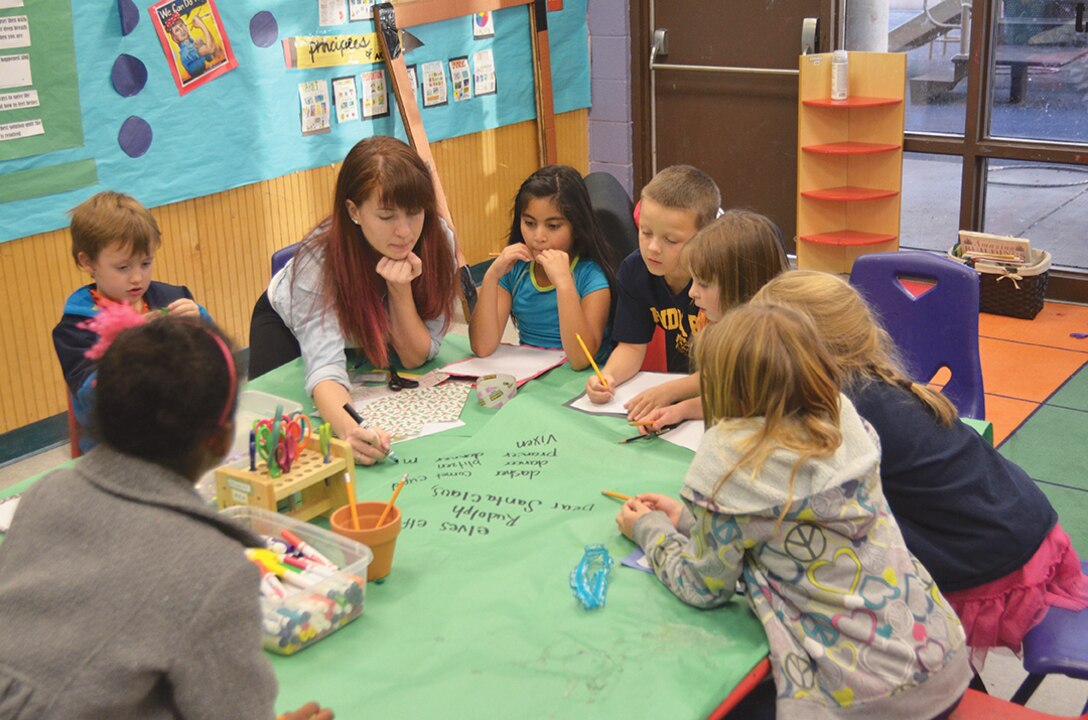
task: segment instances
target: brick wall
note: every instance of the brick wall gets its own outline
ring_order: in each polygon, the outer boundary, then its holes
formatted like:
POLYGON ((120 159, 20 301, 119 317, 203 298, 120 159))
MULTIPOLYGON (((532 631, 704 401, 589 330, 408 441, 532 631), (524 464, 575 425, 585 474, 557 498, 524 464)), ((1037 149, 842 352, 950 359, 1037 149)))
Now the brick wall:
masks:
POLYGON ((592 101, 588 122, 590 171, 606 171, 615 176, 630 194, 633 183, 630 69, 631 51, 629 0, 588 0, 588 21, 590 42, 592 101))

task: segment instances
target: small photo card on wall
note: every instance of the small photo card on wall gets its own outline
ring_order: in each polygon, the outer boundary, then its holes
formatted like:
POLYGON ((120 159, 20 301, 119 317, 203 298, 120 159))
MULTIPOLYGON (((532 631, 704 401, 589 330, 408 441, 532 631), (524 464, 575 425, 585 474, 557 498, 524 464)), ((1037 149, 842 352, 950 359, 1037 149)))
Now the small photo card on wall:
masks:
POLYGON ((363 103, 363 118, 369 118, 385 117, 389 115, 390 109, 388 98, 388 88, 384 69, 371 70, 360 75, 363 103))
POLYGON ((494 25, 494 19, 491 11, 482 11, 474 14, 471 19, 474 39, 492 38, 495 34, 494 25))
POLYGON ((409 85, 418 104, 419 100, 418 93, 419 86, 418 82, 416 65, 409 65, 405 67, 409 82, 409 85))
POLYGON ((299 92, 301 103, 301 130, 303 135, 310 135, 328 133, 331 129, 331 123, 328 90, 328 82, 323 80, 303 82, 299 84, 299 92))
POLYGON ((450 69, 451 80, 453 87, 453 96, 455 102, 461 102, 472 98, 472 76, 469 67, 467 57, 452 58, 449 63, 450 69))
POLYGON ((496 74, 492 50, 489 48, 475 52, 473 56, 474 76, 474 88, 476 96, 495 94, 497 90, 496 74))
POLYGON ((332 79, 333 95, 336 111, 337 123, 341 124, 360 119, 358 96, 354 76, 346 76, 332 79))
POLYGON ((323 27, 333 26, 342 24, 347 21, 347 9, 345 4, 346 0, 319 0, 319 24, 323 27))
POLYGON ((425 108, 448 104, 448 91, 443 61, 434 61, 421 64, 423 88, 423 104, 425 108))
POLYGON ((348 0, 348 12, 350 21, 355 22, 373 20, 373 7, 376 0, 348 0))

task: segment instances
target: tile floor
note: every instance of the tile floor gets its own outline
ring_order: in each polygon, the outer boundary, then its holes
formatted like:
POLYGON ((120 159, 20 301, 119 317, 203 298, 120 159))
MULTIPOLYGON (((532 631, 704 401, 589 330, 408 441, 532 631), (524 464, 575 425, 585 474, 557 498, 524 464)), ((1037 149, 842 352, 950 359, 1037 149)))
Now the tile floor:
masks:
POLYGON ((1030 321, 985 314, 980 315, 980 353, 985 386, 987 419, 994 423, 995 445, 1002 442, 1072 375, 1088 361, 1088 340, 1071 337, 1070 333, 1088 333, 1088 306, 1053 303, 1046 303, 1039 315, 1030 321))

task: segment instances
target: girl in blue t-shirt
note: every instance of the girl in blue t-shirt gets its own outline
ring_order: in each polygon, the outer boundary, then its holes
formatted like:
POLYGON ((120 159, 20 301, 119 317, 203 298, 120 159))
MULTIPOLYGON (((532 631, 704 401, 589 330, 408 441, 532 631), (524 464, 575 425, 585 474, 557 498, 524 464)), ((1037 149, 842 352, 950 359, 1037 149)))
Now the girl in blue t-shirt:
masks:
POLYGON ((515 199, 509 242, 487 270, 478 293, 478 300, 469 325, 471 348, 477 356, 488 356, 497 349, 509 318, 513 316, 522 344, 564 350, 573 369, 582 370, 590 364, 576 337, 580 336, 589 352, 602 361, 608 352, 607 328, 612 302, 611 287, 615 278, 615 264, 611 250, 596 221, 582 176, 570 166, 554 165, 536 170, 521 186, 515 199))

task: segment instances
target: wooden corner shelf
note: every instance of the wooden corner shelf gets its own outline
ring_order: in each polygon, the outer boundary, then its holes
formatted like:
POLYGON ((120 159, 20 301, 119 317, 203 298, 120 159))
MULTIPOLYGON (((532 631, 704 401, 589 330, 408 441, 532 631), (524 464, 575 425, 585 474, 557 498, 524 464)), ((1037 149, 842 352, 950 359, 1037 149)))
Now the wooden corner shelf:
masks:
POLYGON ((892 242, 897 240, 896 236, 892 235, 851 230, 841 230, 800 236, 799 241, 824 245, 854 247, 892 242))
POLYGON ((842 100, 831 100, 831 54, 802 55, 799 62, 797 242, 798 268, 849 274, 855 257, 871 252, 898 250, 900 224, 906 71, 905 55, 898 53, 849 52, 848 97, 842 100))
POLYGON ((812 145, 808 145, 801 148, 805 152, 832 155, 860 155, 893 152, 901 149, 902 145, 853 141, 838 142, 812 145))
POLYGON ((842 186, 831 188, 826 188, 804 191, 799 194, 803 197, 812 199, 849 202, 874 200, 899 196, 899 190, 892 190, 850 186, 842 186))
MULTIPOLYGON (((826 97, 801 100, 803 105, 811 107, 836 108, 866 108, 897 105, 903 102, 903 97, 851 97, 841 100, 837 100, 826 97)), ((851 64, 855 54, 859 55, 862 53, 851 53, 851 64)), ((849 70, 854 71, 853 63, 849 70)))

